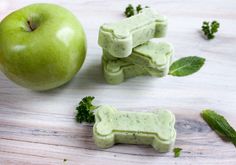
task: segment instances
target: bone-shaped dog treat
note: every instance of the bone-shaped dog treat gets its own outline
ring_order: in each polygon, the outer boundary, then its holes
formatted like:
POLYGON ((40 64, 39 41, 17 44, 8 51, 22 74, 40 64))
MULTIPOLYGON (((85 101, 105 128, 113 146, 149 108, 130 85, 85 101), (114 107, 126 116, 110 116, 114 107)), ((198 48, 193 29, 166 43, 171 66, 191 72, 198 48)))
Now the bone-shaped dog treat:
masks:
POLYGON ((125 58, 118 58, 114 57, 108 52, 104 49, 103 50, 103 57, 104 55, 107 60, 116 60, 121 59, 130 63, 139 65, 141 66, 155 68, 161 71, 163 71, 167 74, 169 70, 170 64, 171 64, 174 50, 171 44, 167 42, 159 42, 149 41, 147 42, 134 48, 131 55, 125 58))
POLYGON ((147 75, 159 77, 162 77, 168 74, 170 65, 172 59, 173 49, 171 45, 165 42, 155 42, 149 41, 144 44, 134 48, 132 53, 129 57, 123 58, 118 58, 114 57, 104 50, 103 53, 103 60, 102 58, 104 76, 106 81, 111 84, 118 84, 124 81, 125 81, 125 79, 142 75, 147 75))
POLYGON ((107 60, 103 57, 102 61, 103 67, 103 71, 104 77, 107 83, 112 84, 117 84, 121 83, 127 79, 133 77, 144 75, 154 76, 158 77, 162 77, 166 74, 165 73, 157 69, 150 68, 148 67, 141 67, 143 66, 133 64, 126 61, 120 60, 107 60))
POLYGON ((93 127, 93 135, 95 143, 99 148, 108 148, 112 146, 117 143, 137 144, 141 144, 152 145, 154 149, 155 149, 161 152, 166 152, 170 150, 173 146, 175 141, 176 136, 176 132, 174 128, 175 121, 175 117, 170 111, 164 110, 160 110, 156 112, 151 112, 147 113, 141 112, 131 112, 119 111, 111 106, 105 105, 106 106, 101 106, 96 110, 95 117, 95 123, 93 127))
POLYGON ((174 50, 171 44, 166 42, 157 42, 149 41, 147 42, 134 48, 132 54, 134 56, 130 56, 124 59, 132 63, 140 65, 158 69, 164 71, 169 71, 169 67, 172 61, 172 58, 174 50))
POLYGON ((132 49, 137 46, 146 42, 152 38, 156 38, 165 36, 166 31, 167 27, 167 21, 165 17, 159 15, 149 8, 144 8, 141 13, 131 17, 125 19, 118 22, 117 23, 105 24, 100 27, 98 40, 98 44, 104 49, 109 52, 112 56, 122 58, 127 57, 132 53, 132 49))

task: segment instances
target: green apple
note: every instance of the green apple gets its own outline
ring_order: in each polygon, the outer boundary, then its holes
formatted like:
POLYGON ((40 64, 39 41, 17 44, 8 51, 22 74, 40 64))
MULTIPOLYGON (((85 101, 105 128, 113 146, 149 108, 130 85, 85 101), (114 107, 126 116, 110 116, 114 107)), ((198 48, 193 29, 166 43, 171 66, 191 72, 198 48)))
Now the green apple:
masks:
POLYGON ((84 31, 80 23, 77 19, 71 12, 64 8, 54 4, 39 3, 27 6, 16 11, 4 18, 0 24, 0 69, 8 78, 21 86, 35 90, 48 90, 63 85, 74 77, 81 67, 84 61, 86 53, 86 39, 84 31))

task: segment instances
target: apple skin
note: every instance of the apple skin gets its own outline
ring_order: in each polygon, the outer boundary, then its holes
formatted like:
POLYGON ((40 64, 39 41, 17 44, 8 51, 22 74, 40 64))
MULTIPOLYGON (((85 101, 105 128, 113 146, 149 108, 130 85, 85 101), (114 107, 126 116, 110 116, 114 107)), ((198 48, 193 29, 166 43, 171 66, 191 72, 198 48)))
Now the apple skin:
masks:
POLYGON ((55 4, 39 3, 37 4, 33 4, 20 9, 12 13, 2 20, 0 24, 0 70, 11 80, 17 84, 30 89, 40 91, 55 88, 64 84, 73 78, 83 64, 86 54, 86 37, 82 26, 75 16, 68 10, 55 4))

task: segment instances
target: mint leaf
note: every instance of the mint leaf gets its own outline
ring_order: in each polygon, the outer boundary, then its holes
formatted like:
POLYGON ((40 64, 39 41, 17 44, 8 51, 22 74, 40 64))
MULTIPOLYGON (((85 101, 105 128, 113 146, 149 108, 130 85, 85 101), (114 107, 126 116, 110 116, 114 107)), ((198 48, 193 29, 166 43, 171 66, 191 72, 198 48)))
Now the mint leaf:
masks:
POLYGON ((175 148, 173 149, 174 155, 174 157, 179 157, 181 153, 182 149, 180 148, 175 148))
POLYGON ((221 136, 231 141, 235 146, 236 148, 236 132, 233 127, 230 126, 230 125, 224 117, 211 110, 210 110, 206 109, 208 110, 203 110, 201 114, 202 117, 213 130, 221 136))
POLYGON ((169 75, 181 77, 182 76, 187 76, 196 72, 202 67, 205 61, 205 59, 200 57, 194 56, 188 56, 190 57, 185 57, 180 59, 176 61, 170 66, 169 75))

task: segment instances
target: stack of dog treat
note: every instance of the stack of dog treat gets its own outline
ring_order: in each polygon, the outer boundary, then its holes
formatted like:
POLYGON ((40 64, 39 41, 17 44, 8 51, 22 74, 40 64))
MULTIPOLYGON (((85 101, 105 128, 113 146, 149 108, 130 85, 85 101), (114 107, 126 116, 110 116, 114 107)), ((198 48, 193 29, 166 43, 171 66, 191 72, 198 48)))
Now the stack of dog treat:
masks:
POLYGON ((158 14, 149 8, 144 8, 142 12, 138 14, 120 21, 116 23, 105 24, 100 27, 98 40, 98 44, 103 48, 102 65, 105 79, 107 83, 114 84, 118 84, 124 81, 125 79, 142 75, 147 75, 159 77, 162 77, 168 74, 169 68, 171 64, 173 53, 173 49, 172 45, 166 42, 160 41, 158 42, 154 41, 150 41, 150 39, 155 38, 160 38, 165 36, 167 28, 167 21, 165 17, 158 14))

